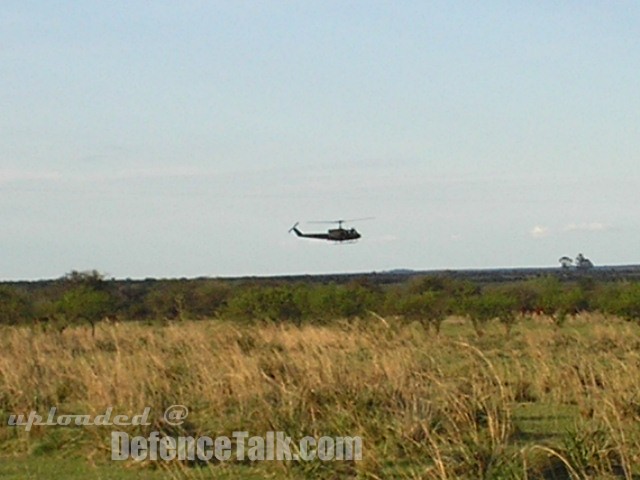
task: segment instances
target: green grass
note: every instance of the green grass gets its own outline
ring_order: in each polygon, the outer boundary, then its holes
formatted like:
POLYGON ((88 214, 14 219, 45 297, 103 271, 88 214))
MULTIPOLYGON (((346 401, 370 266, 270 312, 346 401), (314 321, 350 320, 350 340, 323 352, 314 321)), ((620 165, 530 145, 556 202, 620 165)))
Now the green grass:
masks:
POLYGON ((8 480, 39 480, 43 479, 58 480, 84 480, 88 479, 103 480, 148 480, 213 478, 222 480, 241 478, 251 480, 259 480, 265 478, 278 478, 278 472, 269 473, 263 469, 241 465, 231 465, 222 467, 204 468, 194 468, 187 470, 175 468, 158 469, 129 464, 121 464, 114 462, 96 464, 83 458, 61 458, 54 455, 48 456, 0 457, 0 478, 8 480))
POLYGON ((111 464, 91 465, 84 459, 74 458, 75 459, 61 458, 54 455, 46 456, 0 457, 0 478, 11 480, 67 479, 77 480, 90 478, 108 480, 125 479, 134 479, 151 480, 168 478, 165 472, 151 470, 133 469, 111 464))

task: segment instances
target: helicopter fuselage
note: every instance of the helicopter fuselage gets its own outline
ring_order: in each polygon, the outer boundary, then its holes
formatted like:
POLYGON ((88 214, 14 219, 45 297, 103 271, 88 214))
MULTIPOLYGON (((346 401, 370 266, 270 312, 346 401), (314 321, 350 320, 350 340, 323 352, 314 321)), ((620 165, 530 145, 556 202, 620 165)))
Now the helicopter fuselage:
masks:
POLYGON ((353 228, 347 229, 339 228, 336 229, 330 229, 327 234, 329 240, 337 241, 356 240, 362 236, 353 228))
POLYGON ((291 230, 299 237, 325 240, 339 242, 357 240, 362 236, 353 228, 347 229, 341 228, 331 229, 326 232, 328 233, 304 233, 299 230, 295 224, 291 230))

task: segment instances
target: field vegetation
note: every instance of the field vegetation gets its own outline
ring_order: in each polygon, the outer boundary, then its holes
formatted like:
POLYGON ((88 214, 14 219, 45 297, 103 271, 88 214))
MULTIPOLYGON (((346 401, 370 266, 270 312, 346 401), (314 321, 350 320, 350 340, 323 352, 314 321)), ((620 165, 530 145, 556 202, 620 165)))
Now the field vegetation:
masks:
POLYGON ((158 283, 146 291, 119 288, 96 274, 75 274, 38 290, 5 286, 0 292, 0 422, 0 478, 240 478, 575 479, 640 478, 640 323, 640 288, 633 283, 597 284, 587 278, 570 284, 546 277, 527 282, 485 286, 429 276, 400 285, 382 286, 359 282, 347 284, 228 284, 218 281, 158 283), (6 426, 10 414, 46 413, 54 405, 60 413, 100 415, 113 406, 114 412, 132 415, 151 407, 152 426, 128 427, 131 434, 147 435, 156 429, 170 435, 229 435, 235 430, 263 436, 266 431, 284 431, 294 439, 306 436, 362 436, 364 447, 362 461, 304 462, 110 462, 110 427, 33 427, 32 431, 6 426), (179 427, 169 425, 161 418, 166 406, 182 403, 191 409, 187 421, 179 427))
POLYGON ((62 330, 71 325, 86 324, 95 329, 96 322, 106 319, 122 321, 192 320, 218 318, 242 321, 267 321, 283 323, 323 325, 346 319, 364 318, 372 313, 418 321, 437 330, 443 319, 452 315, 468 318, 481 336, 483 324, 498 317, 508 331, 518 316, 535 313, 547 315, 560 325, 570 315, 593 312, 634 321, 640 320, 640 283, 623 281, 599 282, 585 274, 565 281, 555 275, 520 281, 482 284, 445 276, 426 276, 391 285, 379 284, 367 276, 346 283, 262 280, 228 281, 216 279, 124 281, 107 280, 98 272, 72 272, 55 281, 0 284, 0 325, 31 325, 37 323, 47 328, 62 330))

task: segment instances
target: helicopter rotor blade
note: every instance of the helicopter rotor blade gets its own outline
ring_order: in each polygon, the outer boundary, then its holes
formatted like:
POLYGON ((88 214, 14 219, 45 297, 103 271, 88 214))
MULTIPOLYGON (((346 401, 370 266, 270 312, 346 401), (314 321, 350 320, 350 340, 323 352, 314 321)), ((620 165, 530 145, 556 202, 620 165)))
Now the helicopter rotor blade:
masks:
POLYGON ((370 220, 376 218, 374 217, 362 217, 364 218, 347 219, 333 220, 313 221, 309 221, 306 223, 315 224, 335 224, 348 223, 358 221, 370 220))
POLYGON ((361 218, 350 219, 344 220, 342 220, 340 221, 346 223, 351 222, 360 221, 371 220, 375 218, 376 217, 363 217, 361 218))

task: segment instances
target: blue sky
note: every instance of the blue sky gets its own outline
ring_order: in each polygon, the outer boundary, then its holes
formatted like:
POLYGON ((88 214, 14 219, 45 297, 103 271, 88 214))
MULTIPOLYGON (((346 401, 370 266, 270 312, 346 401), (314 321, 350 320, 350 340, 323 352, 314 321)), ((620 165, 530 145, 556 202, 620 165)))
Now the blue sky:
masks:
POLYGON ((640 179, 640 6, 637 2, 377 1, 187 1, 127 2, 8 1, 0 6, 0 214, 2 219, 0 279, 55 278, 71 270, 97 269, 117 278, 220 276, 454 268, 554 266, 560 256, 583 253, 597 265, 639 263, 640 217, 636 209, 640 179), (337 245, 294 238, 286 231, 297 220, 303 230, 318 230, 304 220, 376 217, 356 225, 364 238, 355 245, 337 245))

